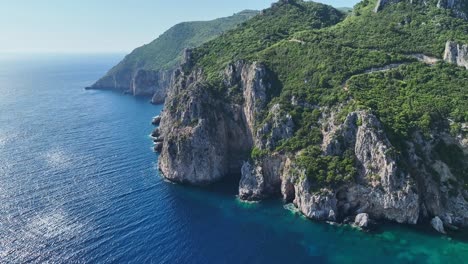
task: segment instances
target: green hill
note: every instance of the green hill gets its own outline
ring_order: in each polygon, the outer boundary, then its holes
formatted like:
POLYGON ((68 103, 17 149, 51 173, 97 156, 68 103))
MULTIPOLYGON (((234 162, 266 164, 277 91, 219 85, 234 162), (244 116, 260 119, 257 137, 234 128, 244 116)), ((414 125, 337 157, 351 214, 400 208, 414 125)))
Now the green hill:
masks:
MULTIPOLYGON (((196 47, 208 41, 213 39, 226 31, 234 28, 241 23, 255 16, 259 12, 250 10, 246 10, 229 17, 221 18, 210 21, 186 22, 175 25, 152 42, 136 49, 128 55, 117 65, 110 70, 107 74, 94 84, 91 88, 98 89, 111 89, 131 92, 138 95, 139 87, 133 87, 136 74, 141 70, 151 72, 145 76, 147 79, 149 74, 153 74, 160 71, 169 71, 164 78, 170 79, 170 71, 174 69, 180 61, 184 49, 196 47)), ((144 88, 142 92, 152 96, 155 87, 147 92, 144 88)), ((151 77, 149 81, 158 82, 158 76, 151 77)))

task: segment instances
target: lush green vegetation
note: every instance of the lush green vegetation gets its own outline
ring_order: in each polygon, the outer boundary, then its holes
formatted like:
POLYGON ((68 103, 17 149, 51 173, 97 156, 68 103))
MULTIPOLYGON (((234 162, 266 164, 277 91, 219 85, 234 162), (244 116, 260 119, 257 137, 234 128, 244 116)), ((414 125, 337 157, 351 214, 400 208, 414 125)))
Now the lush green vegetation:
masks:
POLYGON ((468 122, 468 71, 462 68, 447 64, 438 64, 432 67, 419 63, 413 63, 391 71, 354 76, 349 82, 349 88, 353 98, 362 105, 374 111, 390 132, 401 138, 407 138, 412 131, 419 130, 429 135, 431 131, 440 127, 446 128, 449 118, 456 122, 468 122))
MULTIPOLYGON (((278 3, 258 16, 244 23, 239 27, 194 50, 195 67, 202 67, 208 79, 207 85, 220 97, 238 102, 240 87, 225 87, 222 81, 222 73, 227 64, 237 60, 259 61, 265 64, 270 71, 276 74, 270 105, 279 103, 282 109, 293 117, 296 129, 294 136, 276 146, 276 151, 294 152, 301 151, 299 163, 318 186, 337 185, 354 179, 352 152, 342 157, 324 156, 317 146, 322 142, 321 125, 319 121, 322 116, 320 108, 342 106, 340 118, 344 119, 349 112, 358 109, 370 109, 381 119, 394 144, 407 140, 413 130, 420 130, 428 136, 432 130, 448 130, 451 121, 452 132, 460 132, 460 122, 468 122, 468 71, 442 62, 432 67, 418 62, 410 54, 424 54, 441 58, 447 39, 468 44, 468 22, 453 16, 452 11, 437 8, 433 2, 428 6, 403 2, 395 5, 389 5, 378 13, 372 12, 377 0, 364 0, 355 7, 352 15, 347 16, 343 13, 325 5, 297 0, 292 4, 278 3), (375 70, 393 64, 393 69, 371 73, 375 70), (292 105, 293 98, 302 104, 292 105)), ((254 148, 251 154, 252 159, 258 159, 268 154, 269 150, 254 148)), ((262 114, 258 124, 263 124, 269 115, 262 114)))
POLYGON ((356 171, 354 157, 352 153, 347 153, 341 157, 339 156, 323 156, 320 148, 316 146, 311 146, 301 153, 297 161, 298 165, 306 168, 306 174, 314 185, 316 189, 326 186, 334 186, 354 181, 356 171))
POLYGON ((265 10, 259 15, 250 20, 239 27, 206 44, 195 50, 194 56, 198 63, 198 66, 203 67, 207 74, 209 79, 220 81, 219 70, 223 68, 230 62, 241 59, 258 60, 257 53, 265 49, 274 45, 282 40, 289 39, 294 33, 310 29, 327 27, 336 24, 344 18, 344 14, 329 6, 324 5, 311 2, 300 2, 300 4, 285 4, 277 3, 272 8, 265 10))

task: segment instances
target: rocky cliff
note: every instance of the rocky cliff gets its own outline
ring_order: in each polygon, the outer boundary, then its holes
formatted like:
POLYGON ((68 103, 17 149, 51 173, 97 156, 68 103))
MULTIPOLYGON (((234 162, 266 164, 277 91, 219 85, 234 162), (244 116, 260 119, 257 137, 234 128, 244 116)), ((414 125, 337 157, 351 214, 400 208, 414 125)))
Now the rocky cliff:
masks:
MULTIPOLYGON (((333 34, 341 27, 334 27, 323 35, 315 30, 306 35, 301 21, 295 24, 300 31, 293 38, 287 35, 275 42, 261 41, 286 34, 284 29, 271 33, 271 18, 281 22, 302 17, 295 13, 309 15, 324 14, 328 7, 308 2, 296 1, 281 1, 245 28, 235 32, 235 37, 226 36, 192 52, 186 52, 183 66, 176 70, 169 89, 159 129, 154 132, 160 153, 159 167, 165 177, 175 182, 204 185, 230 177, 239 177, 239 198, 250 201, 262 200, 271 197, 282 197, 286 203, 292 203, 308 218, 321 221, 352 222, 361 227, 367 227, 374 220, 384 220, 407 224, 430 223, 439 231, 452 230, 468 226, 468 159, 466 115, 463 92, 466 87, 466 70, 435 60, 428 65, 418 62, 406 53, 394 58, 387 52, 370 51, 367 44, 355 54, 347 41, 340 45, 340 34, 333 34), (247 58, 232 59, 243 52, 247 58), (353 60, 336 63, 352 55, 353 60), (250 40, 259 34, 262 40, 250 40), (289 19, 277 19, 283 15, 289 19), (454 82, 452 76, 460 76, 454 82)), ((446 61, 466 67, 464 60, 466 53, 464 46, 449 42, 445 56, 446 61)), ((356 23, 369 23, 359 16, 351 20, 356 23)), ((444 46, 430 38, 425 40, 431 45, 444 46)), ((376 15, 369 9, 367 16, 375 19, 376 15)), ((462 20, 447 16, 458 23, 467 23, 462 20)), ((401 34, 397 29, 391 33, 401 34)))
POLYGON ((240 171, 243 162, 253 146, 253 138, 252 133, 255 117, 265 103, 265 94, 268 87, 268 71, 260 64, 255 63, 249 64, 240 61, 229 66, 225 72, 225 84, 231 86, 238 86, 245 99, 245 104, 230 104, 225 102, 224 98, 219 97, 204 84, 204 77, 201 69, 186 73, 179 69, 176 73, 174 81, 165 104, 165 109, 162 115, 160 130, 164 143, 159 161, 161 171, 169 180, 200 185, 212 183, 233 172, 240 171))

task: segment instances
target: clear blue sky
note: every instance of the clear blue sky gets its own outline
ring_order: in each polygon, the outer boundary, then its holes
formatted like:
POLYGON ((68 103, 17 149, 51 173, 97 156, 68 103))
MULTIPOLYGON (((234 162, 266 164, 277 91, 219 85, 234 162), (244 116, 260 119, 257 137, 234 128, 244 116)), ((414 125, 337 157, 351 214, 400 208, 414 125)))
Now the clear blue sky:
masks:
MULTIPOLYGON (((0 52, 128 52, 136 47, 149 42, 175 24, 183 21, 208 20, 229 15, 245 9, 255 9, 260 10, 270 6, 276 0, 43 0, 0 0, 0 52)), ((351 7, 359 0, 317 0, 338 7, 346 6, 351 7)))

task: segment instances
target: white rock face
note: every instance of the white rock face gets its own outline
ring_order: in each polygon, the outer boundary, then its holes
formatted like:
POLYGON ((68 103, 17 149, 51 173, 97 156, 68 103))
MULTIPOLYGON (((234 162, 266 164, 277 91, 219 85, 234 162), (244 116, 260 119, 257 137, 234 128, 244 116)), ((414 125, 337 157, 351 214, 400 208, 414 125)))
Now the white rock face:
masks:
POLYGON ((367 212, 375 219, 386 219, 402 223, 416 224, 419 216, 419 206, 418 195, 412 188, 415 184, 409 175, 400 172, 392 154, 393 148, 383 131, 382 125, 375 116, 364 111, 351 113, 342 125, 329 131, 330 135, 324 136, 327 140, 328 144, 321 146, 328 155, 339 155, 347 149, 353 149, 358 163, 358 179, 357 184, 353 184, 340 191, 340 197, 339 207, 344 209, 343 214, 367 212), (358 208, 355 212, 349 211, 349 208, 358 208))
POLYGON ((276 156, 267 157, 260 161, 257 161, 255 167, 248 162, 245 162, 241 170, 241 179, 239 185, 239 197, 244 200, 260 200, 280 193, 280 188, 282 183, 281 176, 284 168, 284 164, 286 161, 284 157, 280 155, 274 155, 276 156))
POLYGON ((323 189, 316 193, 312 193, 310 190, 310 184, 308 180, 304 180, 295 185, 295 189, 296 197, 294 203, 299 210, 307 217, 314 220, 325 221, 336 221, 337 213, 337 200, 333 191, 327 189, 323 189))
POLYGON ((446 234, 444 227, 444 225, 441 219, 437 216, 431 220, 431 224, 434 229, 438 232, 444 234, 446 234))
POLYGON ((450 63, 452 63, 465 68, 468 69, 468 45, 461 45, 451 41, 447 41, 444 56, 444 60, 450 63))
POLYGON ((365 213, 360 213, 362 214, 358 214, 355 218, 354 224, 359 227, 362 228, 367 228, 369 225, 369 215, 365 213))

